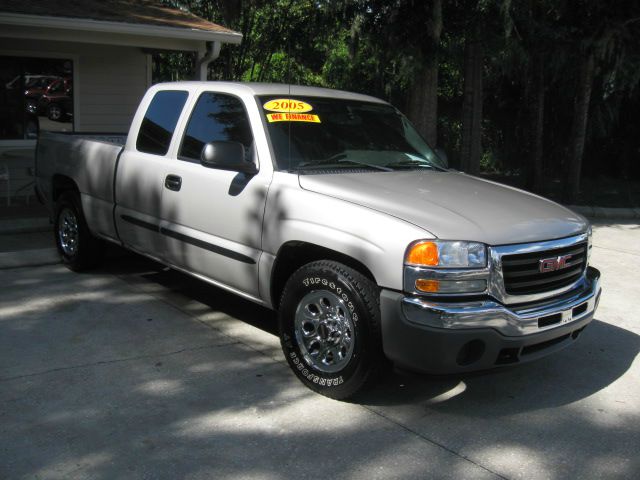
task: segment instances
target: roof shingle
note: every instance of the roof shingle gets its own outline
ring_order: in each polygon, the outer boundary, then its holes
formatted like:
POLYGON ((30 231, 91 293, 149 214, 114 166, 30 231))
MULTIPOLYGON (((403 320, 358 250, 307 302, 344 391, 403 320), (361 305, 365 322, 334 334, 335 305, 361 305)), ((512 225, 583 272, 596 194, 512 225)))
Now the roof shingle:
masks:
POLYGON ((210 32, 229 33, 237 33, 220 25, 208 21, 188 12, 168 7, 155 0, 48 0, 44 2, 40 0, 0 0, 0 12, 32 15, 87 19, 101 21, 180 28, 210 32))

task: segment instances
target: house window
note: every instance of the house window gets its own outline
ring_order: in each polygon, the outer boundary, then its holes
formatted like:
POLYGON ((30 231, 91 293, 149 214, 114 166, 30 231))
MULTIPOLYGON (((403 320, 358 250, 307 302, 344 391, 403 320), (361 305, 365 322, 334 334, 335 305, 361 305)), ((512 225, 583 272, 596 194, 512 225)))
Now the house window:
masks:
POLYGON ((73 131, 73 61, 66 59, 0 56, 0 140, 36 139, 40 129, 54 131, 73 131))

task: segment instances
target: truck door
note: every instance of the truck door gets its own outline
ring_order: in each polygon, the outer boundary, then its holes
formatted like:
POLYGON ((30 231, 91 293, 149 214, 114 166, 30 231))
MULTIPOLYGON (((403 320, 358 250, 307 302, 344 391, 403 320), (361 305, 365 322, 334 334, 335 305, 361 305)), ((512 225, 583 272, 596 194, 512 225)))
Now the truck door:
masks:
POLYGON ((214 141, 226 141, 239 142, 244 146, 245 160, 257 163, 257 150, 246 109, 241 99, 231 94, 204 92, 198 98, 186 126, 176 156, 166 171, 161 212, 161 232, 166 238, 168 262, 233 289, 258 298, 258 263, 261 251, 261 231, 267 191, 272 174, 271 169, 264 168, 254 175, 202 166, 200 156, 206 143, 214 141))
MULTIPOLYGON (((115 215, 115 221, 119 237, 126 246, 161 259, 165 259, 165 251, 164 239, 160 234, 161 198, 163 193, 164 175, 168 160, 166 156, 177 123, 188 97, 187 91, 158 91, 151 99, 139 126, 137 138, 128 140, 117 166, 115 193, 117 205, 115 215)), ((136 119, 132 131, 135 131, 136 119)))

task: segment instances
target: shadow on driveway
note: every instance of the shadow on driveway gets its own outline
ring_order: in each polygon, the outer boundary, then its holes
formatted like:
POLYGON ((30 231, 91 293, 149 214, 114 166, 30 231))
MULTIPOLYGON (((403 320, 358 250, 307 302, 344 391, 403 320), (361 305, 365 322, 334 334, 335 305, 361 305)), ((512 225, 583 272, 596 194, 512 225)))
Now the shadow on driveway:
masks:
POLYGON ((260 328, 254 336, 276 336, 275 315, 271 311, 141 257, 127 254, 113 257, 103 269, 81 276, 56 267, 5 274, 0 341, 0 368, 14 373, 0 377, 0 477, 103 478, 204 478, 251 477, 272 478, 337 477, 341 478, 408 477, 476 478, 496 472, 504 477, 543 478, 630 477, 640 470, 636 452, 640 441, 637 372, 629 371, 640 349, 640 336, 596 319, 571 347, 539 361, 517 367, 464 376, 430 377, 393 372, 349 403, 331 401, 304 389, 284 364, 259 353, 246 344, 205 326, 112 278, 157 286, 164 296, 200 302, 208 309, 231 316, 223 322, 240 322, 260 328))
MULTIPOLYGON (((508 401, 499 407, 502 413, 513 413, 531 408, 537 409, 555 407, 572 403, 592 395, 619 379, 627 372, 640 350, 640 335, 595 319, 583 333, 579 341, 554 355, 531 363, 464 375, 430 376, 401 371, 395 371, 385 376, 378 386, 354 399, 358 403, 373 405, 387 405, 422 402, 427 402, 449 391, 461 382, 466 385, 464 390, 446 401, 430 403, 446 403, 453 413, 465 413, 465 399, 475 398, 479 402, 495 403, 498 398, 508 401)), ((106 271, 115 274, 136 274, 148 281, 156 283, 171 291, 206 305, 214 311, 218 311, 275 336, 278 336, 276 313, 188 275, 170 269, 142 257, 131 255, 133 261, 119 262, 111 265, 106 271)))
MULTIPOLYGON (((640 471, 640 465, 635 452, 640 442, 640 420, 636 406, 638 387, 633 380, 638 375, 629 371, 640 350, 640 336, 596 318, 583 333, 579 341, 560 352, 532 363, 472 374, 448 376, 426 376, 397 371, 387 374, 377 386, 356 396, 351 401, 435 443, 452 449, 509 476, 521 471, 529 472, 528 477, 589 478, 599 475, 615 477, 624 472, 640 471), (581 460, 570 461, 579 451, 581 460), (505 461, 512 466, 505 469, 505 461)), ((164 271, 145 275, 145 279, 157 282, 170 289, 272 334, 277 335, 275 314, 249 302, 176 272, 164 271)))

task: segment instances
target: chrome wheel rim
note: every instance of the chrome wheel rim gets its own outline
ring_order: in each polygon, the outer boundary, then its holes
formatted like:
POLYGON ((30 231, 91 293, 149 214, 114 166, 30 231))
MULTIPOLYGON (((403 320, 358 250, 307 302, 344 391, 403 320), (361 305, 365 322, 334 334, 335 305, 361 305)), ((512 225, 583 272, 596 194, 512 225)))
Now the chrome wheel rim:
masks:
POLYGON ((60 246, 64 254, 71 257, 77 253, 79 240, 79 232, 77 218, 74 212, 70 208, 65 208, 59 213, 58 230, 58 237, 60 246))
POLYGON ((295 317, 295 337, 302 354, 309 366, 319 371, 327 373, 334 373, 343 369, 349 362, 353 354, 354 344, 354 326, 351 314, 342 299, 332 292, 324 290, 310 292, 304 296, 297 306, 295 317))

